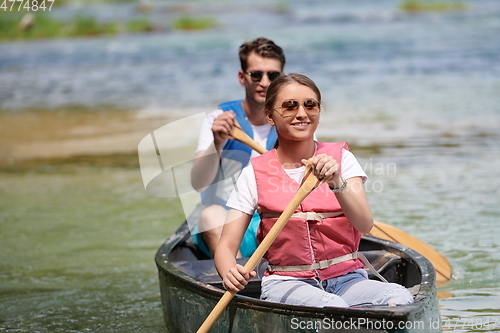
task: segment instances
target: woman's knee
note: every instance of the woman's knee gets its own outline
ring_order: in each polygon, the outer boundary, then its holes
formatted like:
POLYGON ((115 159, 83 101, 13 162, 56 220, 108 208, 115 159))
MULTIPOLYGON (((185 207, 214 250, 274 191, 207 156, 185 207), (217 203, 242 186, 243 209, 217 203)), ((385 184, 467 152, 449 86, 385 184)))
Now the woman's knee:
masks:
POLYGON ((400 305, 408 304, 413 302, 413 297, 407 288, 395 283, 388 283, 372 280, 365 280, 351 285, 346 292, 340 294, 347 302, 351 306, 360 306, 383 305, 393 304, 400 305))
POLYGON ((402 305, 409 304, 413 302, 413 296, 408 289, 399 284, 391 283, 390 284, 392 288, 387 289, 384 295, 384 300, 383 298, 382 304, 391 304, 402 305))

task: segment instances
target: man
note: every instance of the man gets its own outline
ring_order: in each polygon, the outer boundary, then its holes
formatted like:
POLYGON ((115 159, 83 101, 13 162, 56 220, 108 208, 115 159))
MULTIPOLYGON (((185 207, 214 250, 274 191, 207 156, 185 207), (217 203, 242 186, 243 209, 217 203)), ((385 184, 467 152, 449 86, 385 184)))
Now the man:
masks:
MULTIPOLYGON (((285 57, 281 48, 272 41, 265 38, 258 38, 252 41, 242 44, 239 49, 241 68, 238 73, 238 80, 245 89, 245 99, 227 102, 219 105, 219 109, 209 114, 201 129, 195 161, 191 173, 191 182, 194 188, 201 192, 202 202, 205 208, 200 213, 198 225, 199 233, 193 236, 194 242, 205 253, 212 256, 219 240, 227 212, 226 202, 243 167, 247 165, 251 156, 258 154, 242 143, 224 138, 223 134, 230 134, 236 121, 247 134, 268 150, 273 147, 276 139, 275 129, 268 124, 263 109, 267 89, 272 80, 276 79, 283 71, 285 63, 285 57)), ((260 221, 259 216, 255 213, 240 248, 241 255, 248 256, 252 254, 256 247, 256 230, 260 221)))

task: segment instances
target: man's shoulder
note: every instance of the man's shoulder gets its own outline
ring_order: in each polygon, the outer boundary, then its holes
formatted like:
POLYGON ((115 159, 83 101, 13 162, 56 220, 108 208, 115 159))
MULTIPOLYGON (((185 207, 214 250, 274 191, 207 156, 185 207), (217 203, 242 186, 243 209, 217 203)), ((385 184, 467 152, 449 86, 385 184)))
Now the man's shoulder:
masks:
POLYGON ((218 105, 219 108, 225 111, 230 110, 231 107, 241 107, 241 103, 244 101, 241 99, 237 99, 235 100, 231 100, 223 102, 218 105))

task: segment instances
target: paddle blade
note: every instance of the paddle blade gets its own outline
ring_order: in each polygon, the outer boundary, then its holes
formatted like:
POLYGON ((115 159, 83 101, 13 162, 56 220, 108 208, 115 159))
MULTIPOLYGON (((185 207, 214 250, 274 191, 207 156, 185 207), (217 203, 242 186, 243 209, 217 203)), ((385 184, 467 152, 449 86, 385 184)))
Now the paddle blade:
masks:
POLYGON ((436 282, 446 282, 450 280, 452 276, 452 268, 446 257, 427 244, 399 229, 390 225, 381 222, 375 221, 374 227, 372 229, 368 234, 372 236, 391 241, 401 244, 419 253, 429 260, 433 265, 436 271, 436 282))

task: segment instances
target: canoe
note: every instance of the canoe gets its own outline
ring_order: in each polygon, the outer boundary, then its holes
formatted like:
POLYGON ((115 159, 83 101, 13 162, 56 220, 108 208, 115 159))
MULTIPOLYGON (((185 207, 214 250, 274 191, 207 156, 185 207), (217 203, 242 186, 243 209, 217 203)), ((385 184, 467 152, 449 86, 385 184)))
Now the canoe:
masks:
MULTIPOLYGON (((400 244, 366 235, 361 239, 360 250, 368 259, 377 271, 389 281, 400 283, 409 289, 414 296, 414 303, 402 306, 376 306, 352 308, 327 307, 323 308, 300 306, 269 302, 260 300, 260 278, 265 268, 264 264, 260 269, 260 274, 249 282, 248 286, 236 295, 209 332, 233 332, 237 333, 326 332, 441 332, 441 323, 435 282, 436 276, 435 271, 430 261, 416 252, 400 244)), ((163 316, 168 331, 172 333, 187 332, 196 332, 223 294, 221 280, 215 269, 213 261, 204 257, 192 242, 187 223, 183 223, 177 231, 166 240, 156 253, 155 260, 158 269, 163 316)), ((242 258, 237 260, 243 265, 248 258, 242 258)), ((369 271, 370 278, 377 278, 369 271)))

